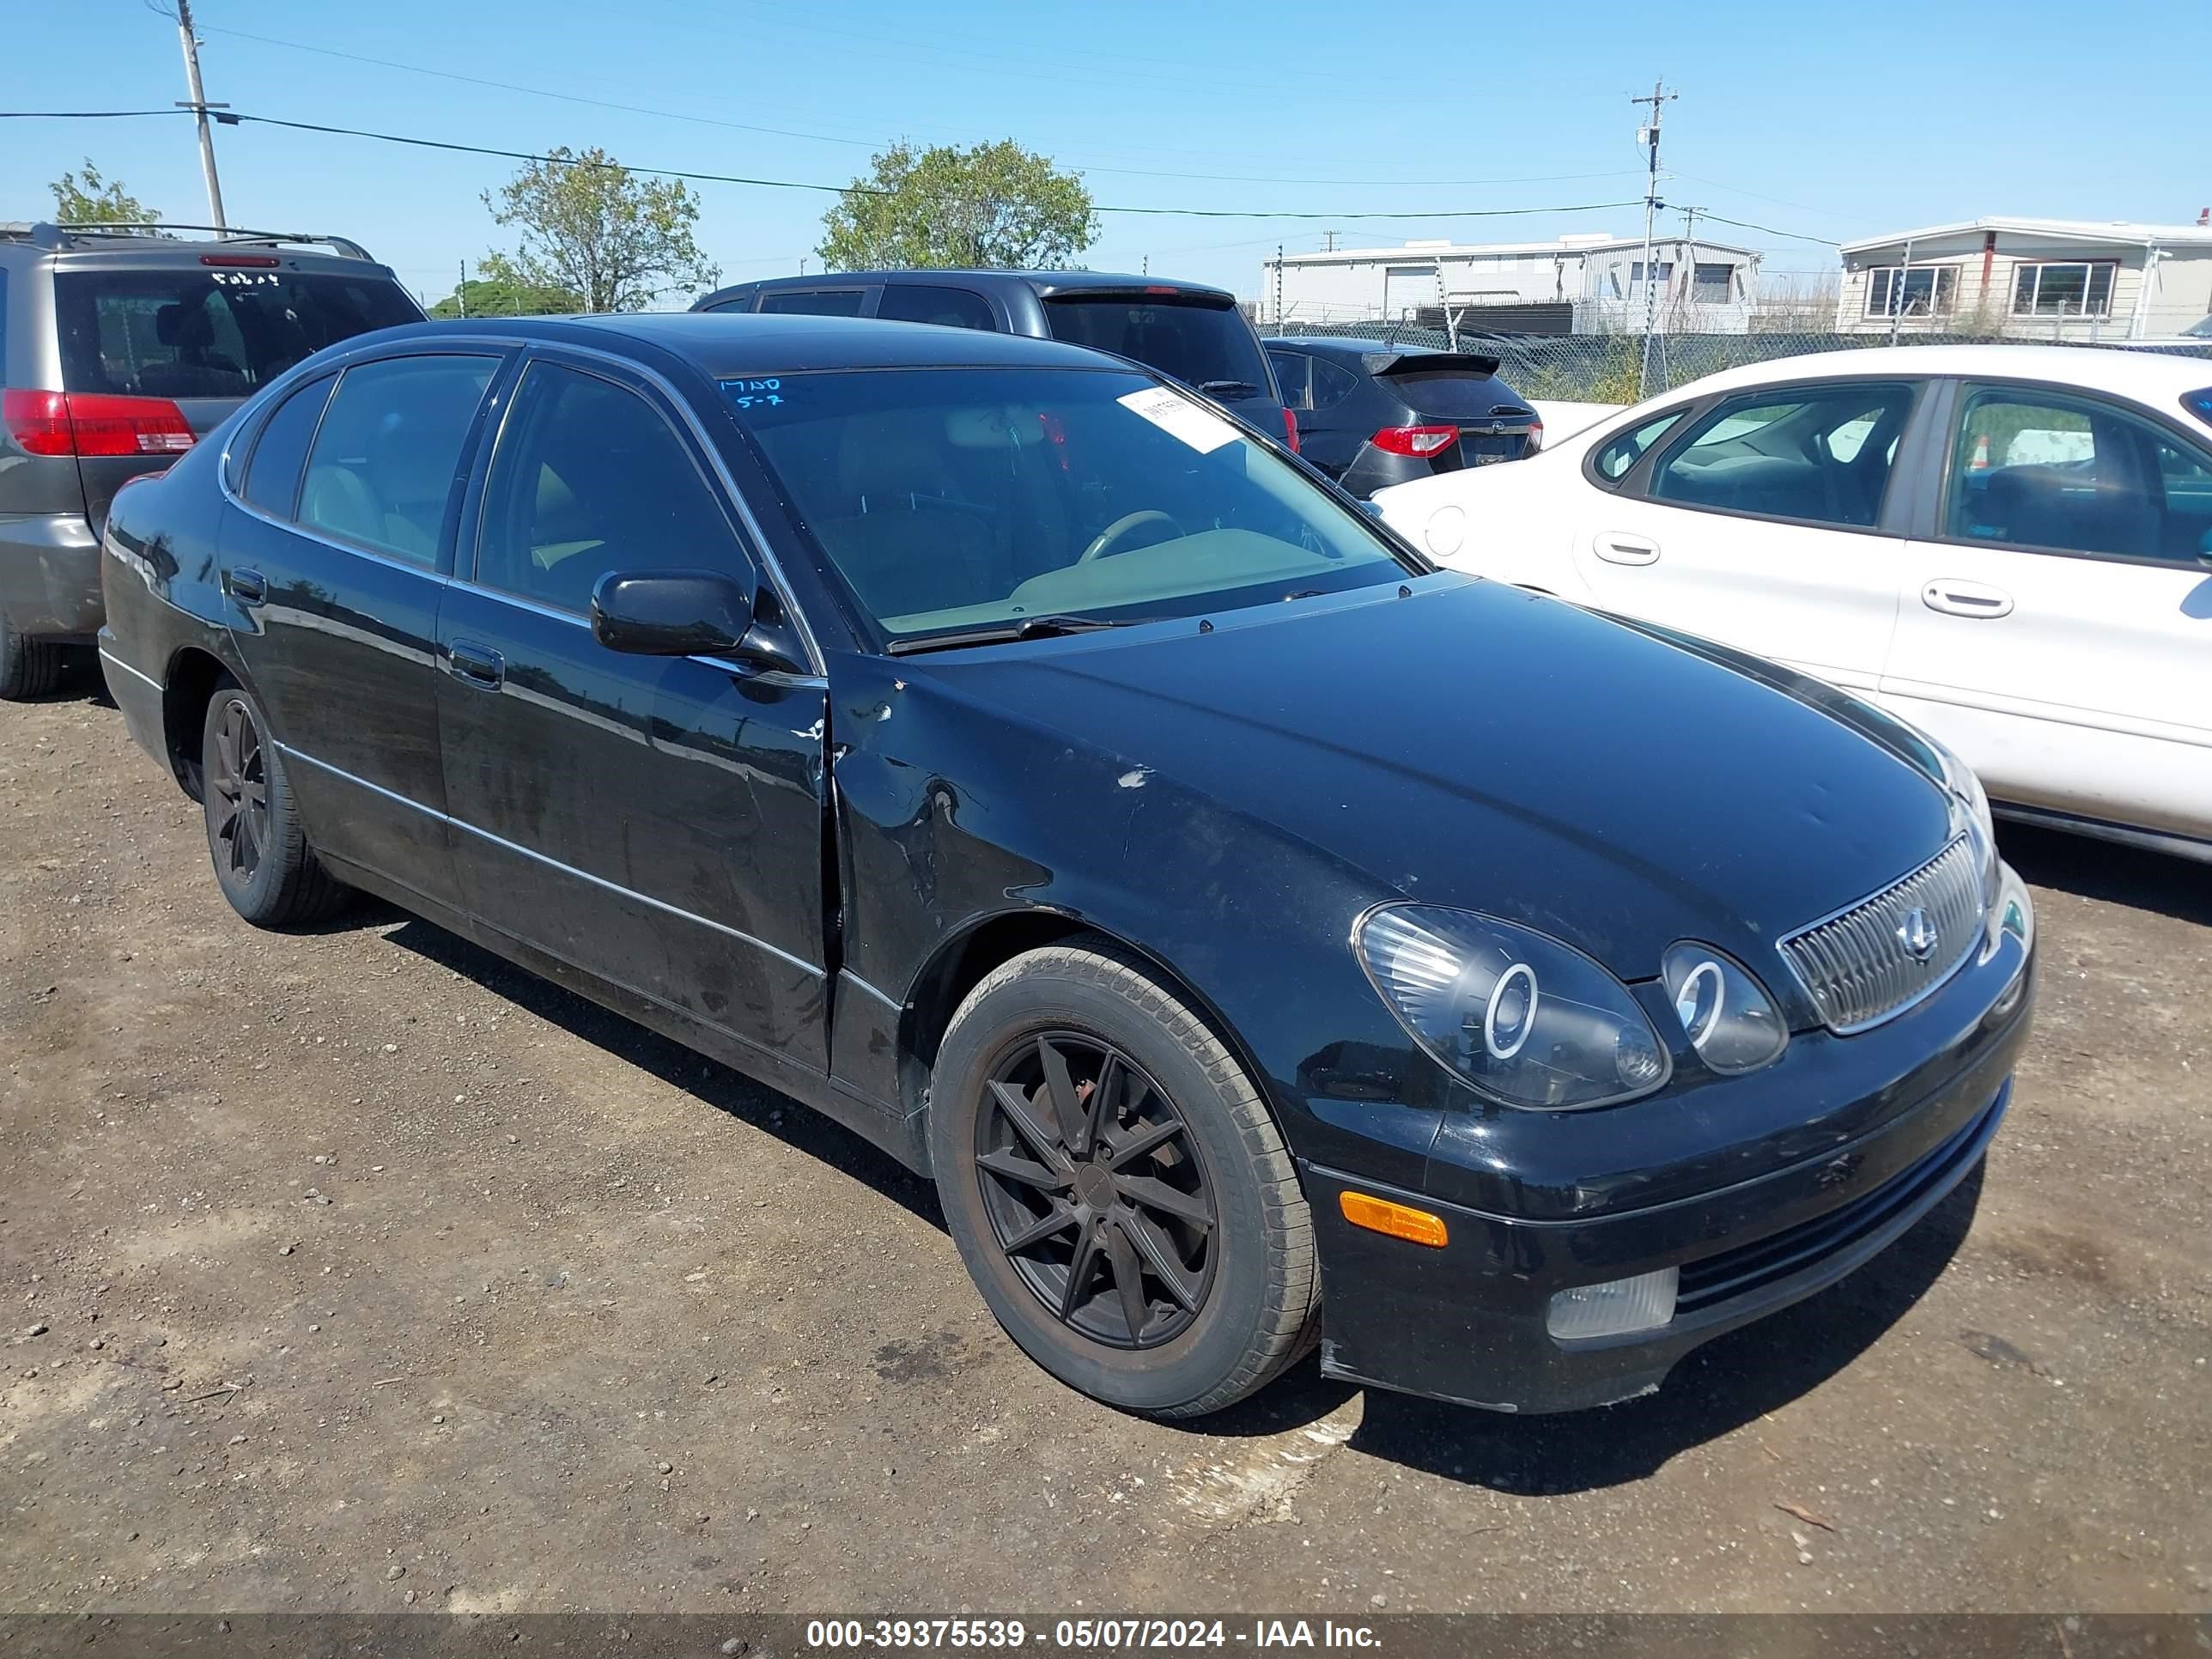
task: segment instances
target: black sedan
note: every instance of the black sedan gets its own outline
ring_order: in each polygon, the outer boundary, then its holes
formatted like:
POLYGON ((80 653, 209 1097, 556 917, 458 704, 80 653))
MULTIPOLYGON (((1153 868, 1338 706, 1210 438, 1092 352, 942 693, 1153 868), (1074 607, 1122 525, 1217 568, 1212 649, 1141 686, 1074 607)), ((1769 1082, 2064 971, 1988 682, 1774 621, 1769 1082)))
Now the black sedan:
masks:
POLYGON ((1303 458, 1362 499, 1381 488, 1470 467, 1524 459, 1541 447, 1543 424, 1534 410, 1498 375, 1498 358, 1348 337, 1284 337, 1263 341, 1286 408, 1293 411, 1303 458))
POLYGON ((786 1091, 936 1179, 955 1243, 1006 1331, 1056 1376, 1124 1408, 1191 1416, 1256 1389, 1319 1340, 1328 1372, 1505 1409, 1580 1407, 1650 1390, 1692 1345, 1831 1283, 1911 1224, 1975 1166, 1997 1127, 2029 1018, 2033 917, 1971 778, 1924 739, 1856 701, 1750 659, 1429 567, 1252 428, 1127 362, 1054 342, 842 319, 687 316, 434 325, 385 331, 309 360, 163 475, 118 495, 106 534, 107 680, 136 738, 203 805, 221 890, 250 922, 304 925, 367 889, 786 1091))

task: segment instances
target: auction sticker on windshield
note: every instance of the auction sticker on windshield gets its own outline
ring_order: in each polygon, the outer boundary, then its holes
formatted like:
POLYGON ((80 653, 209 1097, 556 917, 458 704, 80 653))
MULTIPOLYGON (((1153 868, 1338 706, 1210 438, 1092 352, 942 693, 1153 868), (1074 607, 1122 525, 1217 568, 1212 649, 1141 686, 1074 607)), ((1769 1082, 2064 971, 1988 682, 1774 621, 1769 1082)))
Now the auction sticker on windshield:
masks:
POLYGON ((1234 441, 1238 434, 1233 426, 1164 387, 1153 386, 1118 398, 1117 402, 1201 453, 1207 453, 1234 441))

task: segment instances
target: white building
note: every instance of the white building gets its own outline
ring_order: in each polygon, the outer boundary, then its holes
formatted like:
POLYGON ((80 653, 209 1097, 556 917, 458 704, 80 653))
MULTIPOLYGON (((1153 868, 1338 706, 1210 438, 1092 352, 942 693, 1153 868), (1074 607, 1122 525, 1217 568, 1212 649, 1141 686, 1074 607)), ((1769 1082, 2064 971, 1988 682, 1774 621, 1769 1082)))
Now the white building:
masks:
POLYGON ((2174 335, 2212 313, 2212 222, 2176 226, 2001 217, 1984 218, 1846 242, 1836 326, 1844 332, 1996 332, 2011 338, 2080 340, 2154 337, 2174 335))
MULTIPOLYGON (((1543 242, 1483 245, 1419 240, 1395 246, 1288 254, 1263 262, 1259 319, 1269 329, 1293 330, 1301 324, 1392 320, 1439 325, 1447 312, 1459 327, 1589 332, 1642 328, 1647 307, 1642 239, 1585 233, 1543 242)), ((1748 326, 1760 254, 1750 249, 1676 236, 1655 240, 1653 260, 1660 325, 1674 331, 1744 332, 1748 326)))

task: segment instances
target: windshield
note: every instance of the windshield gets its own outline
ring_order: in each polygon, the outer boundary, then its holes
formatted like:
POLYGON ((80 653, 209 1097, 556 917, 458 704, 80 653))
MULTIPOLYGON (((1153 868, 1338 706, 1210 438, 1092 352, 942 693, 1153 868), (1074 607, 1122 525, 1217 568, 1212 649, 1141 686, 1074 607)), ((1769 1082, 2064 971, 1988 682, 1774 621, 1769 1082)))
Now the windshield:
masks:
POLYGON ((1510 388, 1492 376, 1455 368, 1427 369, 1401 367, 1382 377, 1384 385, 1418 413, 1452 420, 1487 420, 1496 417, 1519 419, 1531 413, 1510 388))
POLYGON ((1129 621, 1175 617, 1399 580, 1407 572, 1378 529, 1204 403, 1134 373, 1079 369, 963 368, 814 373, 721 383, 797 514, 871 617, 893 641, 951 629, 1071 616, 1129 621))
POLYGON ((1270 396, 1271 380, 1255 334, 1234 307, 1107 295, 1054 297, 1044 306, 1048 325, 1055 338, 1136 360, 1194 386, 1237 382, 1252 387, 1252 395, 1270 396))
POLYGON ((422 312, 389 276, 196 267, 169 269, 121 269, 58 273, 55 281, 64 381, 67 391, 185 398, 243 398, 313 352, 371 330, 422 320, 422 312))

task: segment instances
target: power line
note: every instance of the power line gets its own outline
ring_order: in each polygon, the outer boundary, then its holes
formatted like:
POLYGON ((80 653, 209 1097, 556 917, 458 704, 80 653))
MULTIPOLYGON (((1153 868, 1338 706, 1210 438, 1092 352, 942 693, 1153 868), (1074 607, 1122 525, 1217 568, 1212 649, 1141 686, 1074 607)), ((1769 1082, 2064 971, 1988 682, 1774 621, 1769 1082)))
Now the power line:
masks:
POLYGON ((1840 246, 1840 243, 1833 240, 1778 228, 1760 224, 1729 218, 1701 208, 1701 216, 1713 222, 1735 228, 1757 231, 1765 234, 1832 247, 1840 246))
MULTIPOLYGON (((206 33, 475 86, 618 112, 708 126, 873 149, 893 141, 844 137, 820 132, 744 123, 564 92, 550 88, 469 75, 231 28, 208 28, 206 33)), ((1576 181, 1632 176, 1627 170, 1500 178, 1429 179, 1374 179, 1306 178, 1269 175, 1224 175, 1086 165, 1083 172, 1182 180, 1328 186, 1339 185, 1350 188, 1449 187, 1576 181)))

